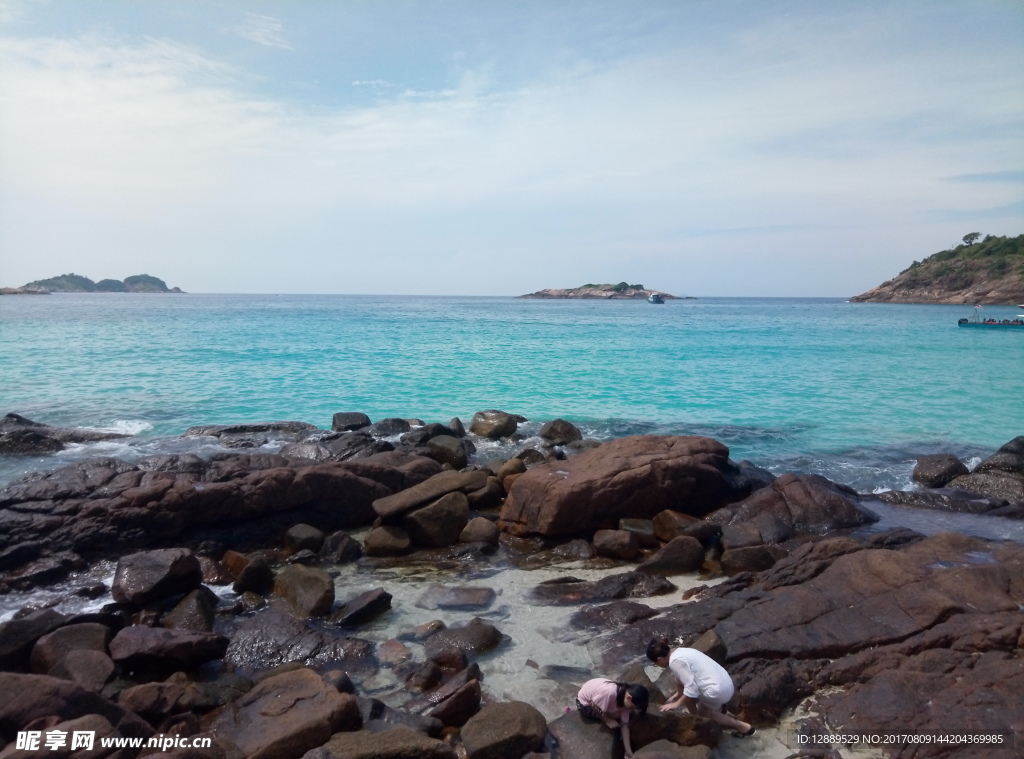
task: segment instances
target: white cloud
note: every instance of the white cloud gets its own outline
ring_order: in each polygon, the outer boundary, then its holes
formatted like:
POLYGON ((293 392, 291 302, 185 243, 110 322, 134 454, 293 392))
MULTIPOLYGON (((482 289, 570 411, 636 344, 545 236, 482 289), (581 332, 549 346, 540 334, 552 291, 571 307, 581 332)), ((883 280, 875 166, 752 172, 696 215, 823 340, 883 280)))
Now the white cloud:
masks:
MULTIPOLYGON (((380 292, 451 292, 452 282, 474 292, 513 292, 569 282, 536 282, 535 266, 563 276, 633 260, 663 279, 701 273, 703 285, 677 285, 682 292, 730 294, 742 287, 724 277, 748 277, 747 288, 797 286, 774 294, 836 294, 848 285, 827 282, 828 270, 846 273, 857 248, 874 246, 898 227, 906 240, 936 225, 933 209, 1001 208, 1015 200, 1012 183, 950 183, 946 177, 1006 170, 1024 164, 1019 134, 1024 108, 1018 69, 975 54, 950 60, 948 50, 907 52, 898 61, 863 58, 863 47, 818 39, 782 26, 762 36, 738 35, 725 41, 720 55, 700 43, 558 68, 515 89, 499 90, 493 65, 463 69, 457 86, 447 90, 409 92, 370 106, 311 110, 246 93, 248 75, 191 46, 150 38, 131 44, 101 37, 0 41, 0 209, 7 220, 0 235, 2 249, 28 253, 4 264, 3 285, 82 268, 82 253, 113 268, 95 275, 123 277, 117 259, 149 254, 159 261, 149 268, 186 289, 317 290, 380 292), (497 291, 488 276, 470 283, 483 251, 518 263, 497 291), (787 280, 778 271, 785 259, 743 255, 744 249, 779 251, 805 245, 787 280), (738 263, 739 272, 721 272, 708 262, 707 252, 738 263), (810 292, 812 273, 830 289, 810 292), (283 255, 287 271, 274 270, 283 255)), ((852 293, 893 275, 890 262, 880 261, 852 293)), ((282 29, 276 19, 250 14, 250 28, 269 30, 263 45, 282 29)), ((358 80, 358 84, 383 88, 387 80, 358 80)))
POLYGON ((284 24, 278 19, 270 16, 253 13, 246 13, 245 22, 232 30, 236 35, 253 42, 270 47, 286 49, 291 49, 291 45, 284 36, 284 24))

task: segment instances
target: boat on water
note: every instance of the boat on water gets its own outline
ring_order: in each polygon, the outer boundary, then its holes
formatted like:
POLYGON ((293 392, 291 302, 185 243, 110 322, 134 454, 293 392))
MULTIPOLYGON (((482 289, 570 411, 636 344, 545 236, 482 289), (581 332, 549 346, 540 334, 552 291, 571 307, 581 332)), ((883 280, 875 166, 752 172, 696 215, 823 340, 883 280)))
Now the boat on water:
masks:
POLYGON ((652 304, 664 304, 665 302, 664 298, 660 295, 656 293, 652 293, 652 294, 648 296, 647 301, 652 304))
POLYGON ((1002 329, 1013 329, 1024 330, 1024 314, 1019 314, 1013 319, 1004 319, 986 318, 982 319, 979 314, 979 308, 975 307, 974 316, 969 318, 960 318, 958 321, 958 327, 1002 329))

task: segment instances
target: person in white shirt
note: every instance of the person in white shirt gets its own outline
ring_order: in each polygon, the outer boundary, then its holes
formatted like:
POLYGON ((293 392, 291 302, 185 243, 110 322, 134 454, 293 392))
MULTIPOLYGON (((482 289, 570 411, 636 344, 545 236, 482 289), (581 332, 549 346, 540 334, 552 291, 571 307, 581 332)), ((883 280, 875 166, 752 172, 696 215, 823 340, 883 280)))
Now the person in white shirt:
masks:
POLYGON ((726 728, 732 729, 736 737, 746 737, 754 734, 755 730, 750 724, 739 720, 726 712, 725 705, 734 695, 734 685, 727 671, 710 657, 695 649, 679 648, 672 650, 666 638, 650 640, 646 652, 648 659, 660 666, 671 670, 678 684, 676 691, 660 709, 666 712, 684 706, 693 714, 711 719, 726 728))

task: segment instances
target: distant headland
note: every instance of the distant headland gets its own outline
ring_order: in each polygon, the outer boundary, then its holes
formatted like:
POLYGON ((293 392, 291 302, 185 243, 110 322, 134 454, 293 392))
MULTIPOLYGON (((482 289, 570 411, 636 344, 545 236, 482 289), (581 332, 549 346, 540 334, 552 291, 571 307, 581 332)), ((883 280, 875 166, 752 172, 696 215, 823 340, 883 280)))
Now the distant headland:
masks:
POLYGON ((141 293, 183 293, 179 287, 169 288, 162 279, 145 274, 130 276, 123 280, 105 279, 95 282, 87 277, 71 273, 31 282, 19 288, 0 288, 0 294, 47 294, 55 292, 62 293, 103 293, 118 292, 141 293))
POLYGON ((603 300, 620 299, 628 299, 633 300, 646 299, 652 295, 659 295, 663 300, 676 299, 688 299, 651 289, 647 289, 641 284, 629 284, 624 281, 617 284, 587 284, 571 289, 545 289, 532 293, 519 296, 519 298, 534 299, 599 299, 603 300))
POLYGON ((981 233, 971 233, 964 236, 961 243, 953 248, 936 253, 920 261, 915 261, 896 277, 862 294, 851 297, 850 302, 869 302, 1010 305, 1024 303, 1024 234, 1013 237, 987 235, 979 242, 981 233))

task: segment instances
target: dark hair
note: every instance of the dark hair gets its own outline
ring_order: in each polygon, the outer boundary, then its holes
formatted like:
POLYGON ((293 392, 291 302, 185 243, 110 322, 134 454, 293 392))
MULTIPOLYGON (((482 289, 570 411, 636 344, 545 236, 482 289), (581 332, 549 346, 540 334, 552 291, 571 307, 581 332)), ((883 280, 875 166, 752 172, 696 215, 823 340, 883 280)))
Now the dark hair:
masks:
POLYGON ((652 639, 647 646, 646 655, 649 660, 654 661, 663 657, 669 656, 670 652, 670 645, 668 639, 663 637, 659 639, 652 639))
POLYGON ((645 714, 649 703, 649 691, 645 686, 637 684, 632 684, 616 682, 616 704, 623 707, 625 695, 628 693, 632 699, 633 703, 633 708, 641 714, 645 714))

